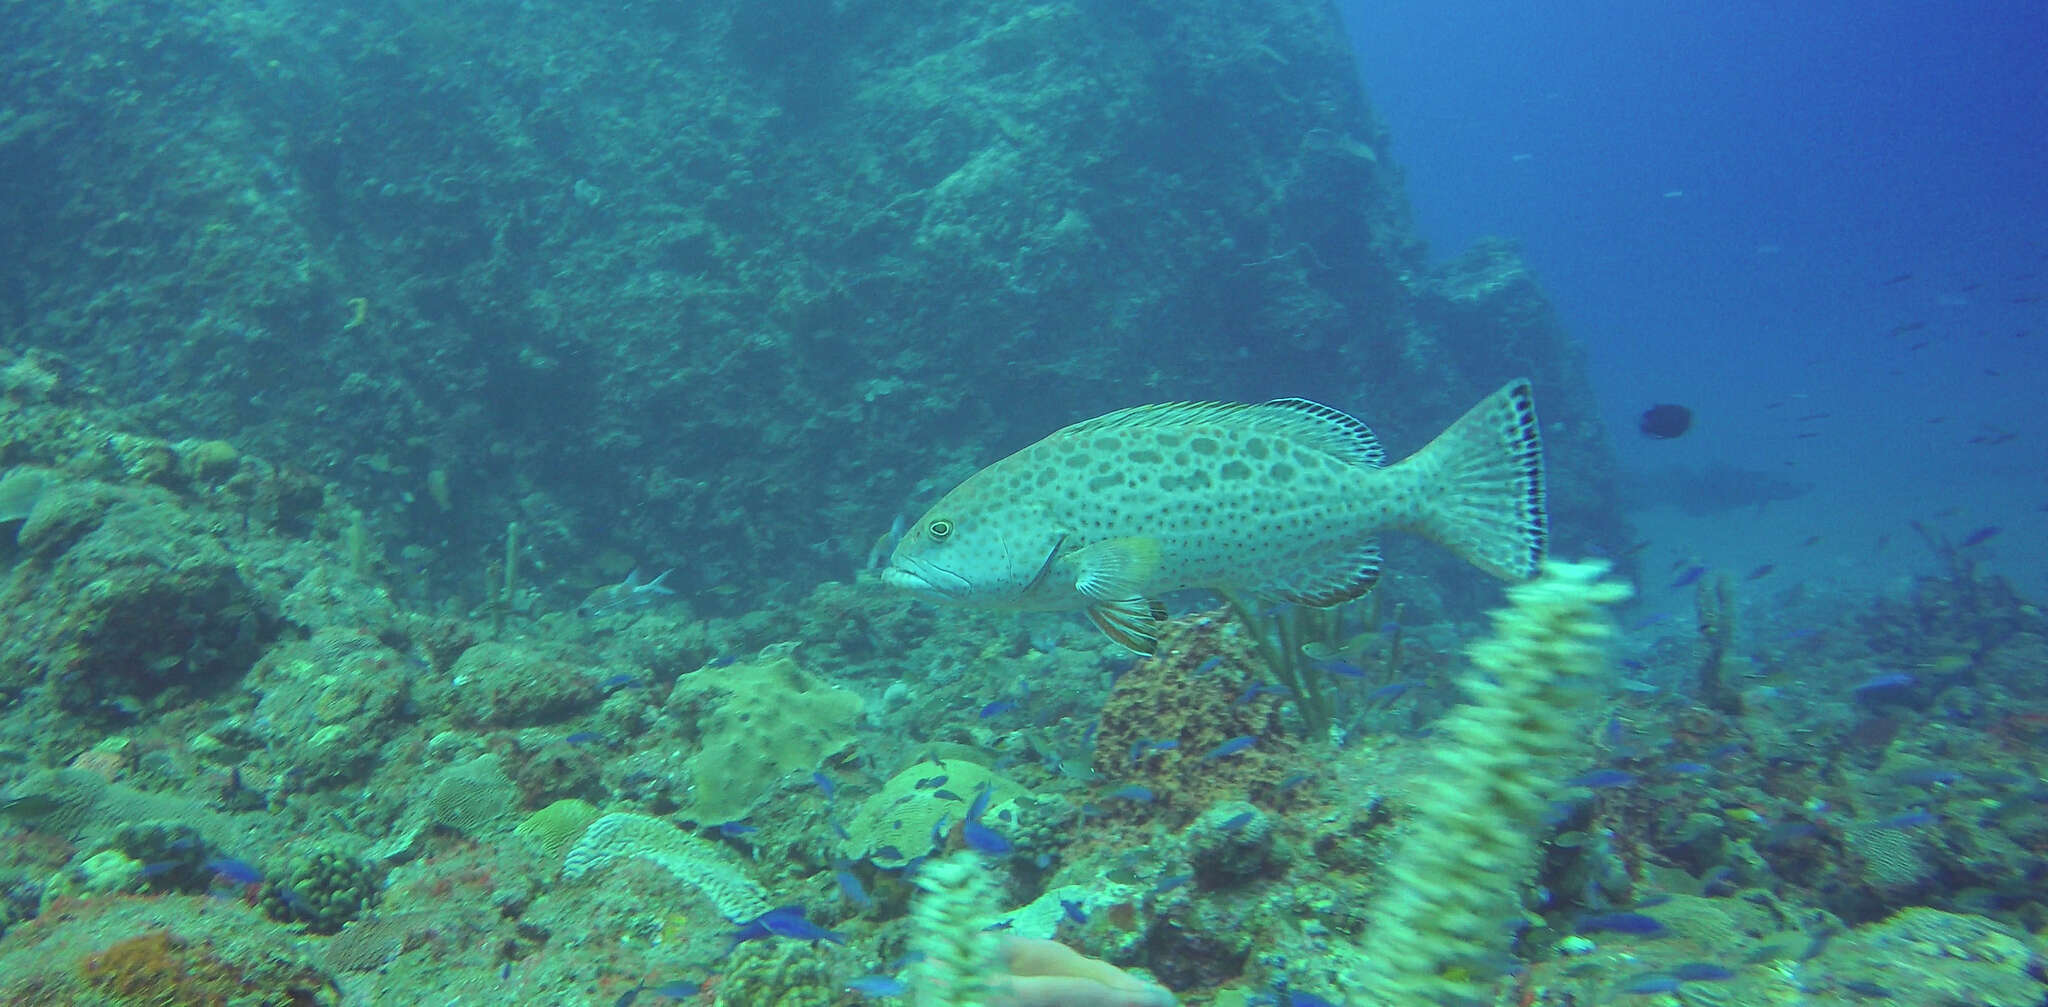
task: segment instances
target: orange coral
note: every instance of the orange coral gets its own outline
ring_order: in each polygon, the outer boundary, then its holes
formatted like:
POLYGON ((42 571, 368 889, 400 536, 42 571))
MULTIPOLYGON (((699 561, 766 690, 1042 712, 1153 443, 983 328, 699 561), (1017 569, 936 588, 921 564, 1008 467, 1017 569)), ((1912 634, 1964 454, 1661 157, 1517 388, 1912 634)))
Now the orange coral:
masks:
POLYGON ((1144 783, 1156 793, 1156 803, 1115 802, 1110 816, 1143 818, 1166 811, 1184 821, 1220 799, 1244 799, 1267 804, 1276 799, 1279 781, 1295 767, 1296 741, 1282 730, 1279 698, 1267 692, 1247 698, 1248 688, 1259 679, 1264 662, 1230 616, 1216 613, 1174 620, 1161 632, 1156 653, 1120 676, 1101 715, 1093 769, 1107 780, 1144 783), (1224 742, 1244 735, 1257 738, 1253 748, 1243 753, 1205 762, 1202 756, 1224 742), (1177 742, 1177 748, 1153 752, 1150 747, 1165 741, 1177 742), (1134 764, 1134 748, 1148 749, 1134 764))
POLYGON ((203 946, 197 948, 165 931, 156 931, 119 942, 86 960, 83 978, 96 990, 111 997, 150 1003, 173 1003, 199 1005, 226 1005, 229 995, 242 989, 237 973, 203 946))
MULTIPOLYGON (((118 1004, 177 1004, 183 1007, 223 1007, 232 1001, 246 1001, 253 995, 265 996, 266 1002, 297 1005, 318 1003, 327 981, 306 973, 295 981, 278 983, 275 976, 257 976, 215 953, 212 942, 193 943, 161 929, 121 941, 88 958, 80 969, 86 985, 118 1004)), ((258 967, 258 974, 271 971, 258 967)))

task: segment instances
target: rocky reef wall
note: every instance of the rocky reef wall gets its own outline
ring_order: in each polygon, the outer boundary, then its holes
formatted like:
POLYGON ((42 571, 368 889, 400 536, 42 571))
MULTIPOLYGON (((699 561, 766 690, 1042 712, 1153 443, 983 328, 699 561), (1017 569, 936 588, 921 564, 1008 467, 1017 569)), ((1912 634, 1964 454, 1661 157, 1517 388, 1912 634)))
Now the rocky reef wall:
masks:
POLYGON ((519 521, 537 588, 570 603, 600 553, 679 567, 674 586, 758 597, 849 574, 892 515, 1057 424, 1144 400, 1308 395, 1359 411, 1401 455, 1509 375, 1536 377, 1551 450, 1560 534, 1581 543, 1620 538, 1610 465, 1578 359, 1512 249, 1491 246, 1435 268, 1413 234, 1388 138, 1367 107, 1334 13, 1324 5, 1260 0, 1005 0, 989 4, 804 0, 632 3, 371 2, 334 7, 159 2, 18 5, 0 72, 10 98, 0 124, 0 328, 10 346, 54 351, 158 434, 223 438, 349 486, 386 563, 413 584, 474 593, 508 522, 519 521))

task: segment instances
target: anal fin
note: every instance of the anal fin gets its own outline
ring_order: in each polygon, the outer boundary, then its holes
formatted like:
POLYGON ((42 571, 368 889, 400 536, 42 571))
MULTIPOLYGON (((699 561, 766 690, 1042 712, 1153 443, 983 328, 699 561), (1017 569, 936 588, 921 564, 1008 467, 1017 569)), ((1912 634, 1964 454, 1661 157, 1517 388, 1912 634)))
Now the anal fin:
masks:
POLYGON ((1296 576, 1259 585, 1254 591, 1260 598, 1318 608, 1329 608, 1364 596, 1376 586, 1382 568, 1377 538, 1368 538, 1326 561, 1315 564, 1296 576))
POLYGON ((1149 657, 1156 649, 1158 631, 1169 616, 1163 602, 1144 598, 1130 598, 1119 601, 1098 603, 1084 610, 1090 620, 1107 638, 1132 651, 1149 657))

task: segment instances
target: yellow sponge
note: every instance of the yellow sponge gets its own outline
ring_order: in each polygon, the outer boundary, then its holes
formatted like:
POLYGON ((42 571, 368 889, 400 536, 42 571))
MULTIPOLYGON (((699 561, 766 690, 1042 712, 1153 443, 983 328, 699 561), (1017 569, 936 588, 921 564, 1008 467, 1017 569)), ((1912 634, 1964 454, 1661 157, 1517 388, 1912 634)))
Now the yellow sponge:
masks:
POLYGON ((1495 635, 1470 649, 1473 667, 1460 683, 1472 701, 1447 714, 1439 732, 1438 765, 1419 789, 1407 839, 1394 851, 1364 947, 1372 972, 1366 992, 1372 1002, 1399 1005, 1439 1003, 1480 994, 1467 979, 1478 959, 1493 953, 1504 922, 1518 915, 1517 890, 1534 861, 1531 832, 1557 785, 1549 769, 1583 743, 1571 712, 1605 667, 1603 648, 1613 629, 1601 607, 1624 600, 1633 592, 1626 584, 1602 580, 1608 565, 1548 562, 1536 580, 1508 588, 1510 607, 1494 612, 1495 635))

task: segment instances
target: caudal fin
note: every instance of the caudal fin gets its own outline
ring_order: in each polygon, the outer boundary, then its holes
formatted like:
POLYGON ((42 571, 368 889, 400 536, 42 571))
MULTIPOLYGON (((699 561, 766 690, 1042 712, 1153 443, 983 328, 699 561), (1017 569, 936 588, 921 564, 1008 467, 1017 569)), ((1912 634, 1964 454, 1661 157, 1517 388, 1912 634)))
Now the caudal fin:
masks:
POLYGON ((1544 464, 1540 432, 1529 381, 1518 378, 1484 399, 1419 452, 1393 467, 1409 477, 1421 500, 1408 529, 1438 541, 1481 569, 1505 579, 1534 577, 1545 554, 1548 526, 1544 492, 1544 464))

